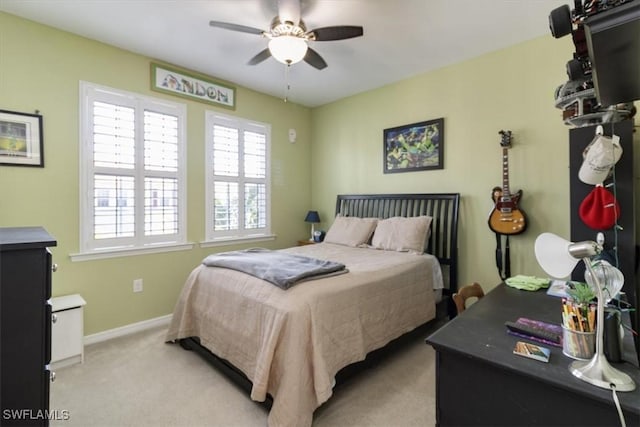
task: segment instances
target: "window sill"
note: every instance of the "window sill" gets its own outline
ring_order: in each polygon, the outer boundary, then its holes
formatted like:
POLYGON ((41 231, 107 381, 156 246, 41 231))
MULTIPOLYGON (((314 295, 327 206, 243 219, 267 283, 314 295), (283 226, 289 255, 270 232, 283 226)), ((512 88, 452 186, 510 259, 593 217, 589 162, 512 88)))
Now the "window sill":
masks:
POLYGON ((214 240, 200 242, 200 247, 204 248, 222 246, 226 246, 234 244, 240 244, 247 243, 268 241, 272 241, 276 239, 276 235, 271 234, 269 235, 254 236, 242 237, 238 237, 222 238, 214 240))
POLYGON ((72 262, 97 260, 102 259, 131 256, 161 253, 188 250, 194 249, 195 243, 186 243, 184 244, 152 245, 139 248, 125 248, 98 250, 91 252, 84 252, 69 255, 72 262))

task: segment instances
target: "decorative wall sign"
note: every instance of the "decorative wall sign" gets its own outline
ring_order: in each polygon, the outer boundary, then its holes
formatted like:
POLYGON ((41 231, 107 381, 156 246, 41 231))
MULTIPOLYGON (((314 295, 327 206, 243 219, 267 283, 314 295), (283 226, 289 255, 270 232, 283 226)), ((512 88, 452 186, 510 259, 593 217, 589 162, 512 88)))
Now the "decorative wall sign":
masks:
POLYGON ((152 90, 203 102, 209 103, 231 109, 235 109, 235 88, 217 82, 206 76, 164 65, 155 63, 151 63, 151 88, 152 90))
POLYGON ((44 167, 44 162, 43 141, 42 116, 38 114, 33 114, 0 110, 0 165, 44 167))
POLYGON ((386 129, 383 134, 384 154, 384 173, 391 173, 438 169, 444 169, 444 118, 433 120, 427 121, 386 129))

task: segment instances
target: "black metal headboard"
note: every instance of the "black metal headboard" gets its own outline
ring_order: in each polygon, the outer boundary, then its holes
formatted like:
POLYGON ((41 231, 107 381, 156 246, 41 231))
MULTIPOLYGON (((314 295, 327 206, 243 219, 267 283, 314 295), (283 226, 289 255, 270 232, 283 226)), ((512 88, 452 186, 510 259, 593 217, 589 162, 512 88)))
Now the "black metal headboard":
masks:
POLYGON ((345 216, 387 218, 396 216, 409 217, 427 215, 433 218, 427 252, 437 257, 443 266, 448 266, 448 289, 450 293, 456 292, 458 283, 458 248, 457 244, 458 218, 460 193, 435 193, 433 194, 378 194, 356 195, 337 195, 336 213, 345 216))

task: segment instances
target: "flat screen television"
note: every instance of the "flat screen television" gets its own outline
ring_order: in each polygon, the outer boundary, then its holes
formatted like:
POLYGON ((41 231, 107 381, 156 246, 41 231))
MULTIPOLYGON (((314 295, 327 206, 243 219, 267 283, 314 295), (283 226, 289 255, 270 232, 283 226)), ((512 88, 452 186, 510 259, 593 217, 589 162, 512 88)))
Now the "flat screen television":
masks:
POLYGON ((634 0, 590 17, 584 21, 584 25, 592 71, 592 75, 597 97, 600 103, 605 106, 634 101, 640 99, 640 0, 634 0))

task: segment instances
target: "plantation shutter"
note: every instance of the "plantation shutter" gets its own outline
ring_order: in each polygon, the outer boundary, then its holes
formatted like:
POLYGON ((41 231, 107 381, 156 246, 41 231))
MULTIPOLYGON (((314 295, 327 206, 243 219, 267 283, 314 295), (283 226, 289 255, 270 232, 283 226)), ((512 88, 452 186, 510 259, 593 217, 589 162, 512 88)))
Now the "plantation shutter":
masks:
POLYGON ((211 168, 211 176, 212 184, 209 188, 212 194, 210 216, 212 214, 210 238, 227 238, 263 235, 268 233, 269 226, 268 209, 269 203, 268 188, 268 130, 265 126, 225 117, 215 116, 214 120, 208 122, 211 127, 210 140, 211 148, 208 160, 211 168))
POLYGON ((81 208, 82 212, 81 245, 83 251, 132 248, 142 248, 151 245, 184 243, 186 237, 184 191, 185 172, 184 167, 184 125, 186 110, 184 105, 171 103, 89 84, 81 84, 81 89, 86 100, 82 105, 82 117, 81 132, 83 139, 81 154, 81 208))

